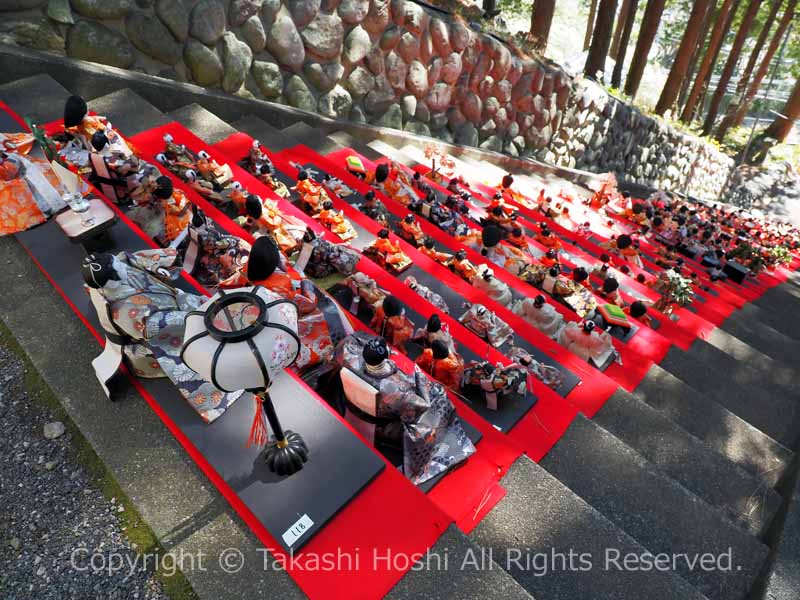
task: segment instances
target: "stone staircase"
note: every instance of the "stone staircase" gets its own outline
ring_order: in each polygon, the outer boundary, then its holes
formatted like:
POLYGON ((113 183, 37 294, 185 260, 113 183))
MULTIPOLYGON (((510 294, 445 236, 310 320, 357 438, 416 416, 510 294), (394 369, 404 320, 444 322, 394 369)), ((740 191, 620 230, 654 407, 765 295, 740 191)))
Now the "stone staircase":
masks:
MULTIPOLYGON (((562 438, 539 464, 520 457, 501 482, 508 494, 468 536, 451 525, 431 551, 448 554, 450 568, 410 571, 390 593, 390 598, 532 598, 551 600, 787 599, 800 597, 795 558, 800 536, 800 497, 790 484, 800 424, 800 404, 796 384, 800 326, 790 320, 797 311, 800 285, 793 279, 733 314, 709 342, 697 342, 686 352, 673 348, 659 366, 655 364, 632 394, 619 389, 591 420, 579 415, 562 438), (626 554, 641 556, 646 553, 676 555, 675 568, 667 571, 616 568, 626 554), (732 553, 731 569, 691 569, 679 555, 732 553)), ((344 134, 330 134, 300 123, 287 123, 283 131, 247 113, 227 121, 191 102, 178 108, 174 97, 165 95, 164 106, 154 105, 124 87, 91 95, 84 84, 80 89, 92 110, 107 116, 117 129, 128 136, 175 120, 211 145, 238 130, 259 139, 274 152, 301 142, 323 154, 346 144, 376 155, 378 151, 344 134)), ((18 112, 42 123, 61 117, 63 101, 71 92, 45 74, 0 85, 0 99, 18 112)))

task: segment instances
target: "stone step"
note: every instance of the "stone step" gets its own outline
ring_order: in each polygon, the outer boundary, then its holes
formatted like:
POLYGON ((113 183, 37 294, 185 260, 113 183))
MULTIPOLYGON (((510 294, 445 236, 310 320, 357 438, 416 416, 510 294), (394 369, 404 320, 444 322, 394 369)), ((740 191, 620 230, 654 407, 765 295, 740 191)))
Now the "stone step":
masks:
POLYGON ((508 573, 489 560, 485 568, 481 560, 487 553, 458 529, 455 525, 451 525, 422 559, 401 580, 385 597, 388 600, 405 600, 415 598, 424 598, 434 600, 445 600, 455 598, 489 598, 495 596, 510 600, 532 600, 533 596, 508 573))
POLYGON ((800 403, 782 393, 776 393, 772 385, 757 386, 747 382, 747 376, 741 370, 729 371, 726 359, 704 359, 697 356, 697 352, 690 354, 673 346, 659 365, 701 392, 713 398, 746 421, 788 448, 793 448, 798 435, 800 419, 800 403))
POLYGON ((322 155, 341 149, 341 146, 333 140, 327 137, 325 132, 314 128, 303 122, 298 122, 280 130, 286 135, 296 140, 296 143, 306 145, 313 148, 316 152, 322 155))
POLYGON ((730 521, 756 536, 760 536, 765 532, 782 501, 778 493, 762 480, 738 466, 677 425, 665 415, 620 388, 603 406, 592 420, 636 451, 664 473, 717 509, 730 521))
POLYGON ((94 111, 98 114, 107 117, 111 124, 126 136, 130 137, 147 130, 167 124, 171 121, 161 110, 134 92, 128 89, 122 89, 93 99, 87 102, 89 109, 94 111))
POLYGON ((779 292, 772 290, 767 291, 759 300, 768 304, 748 303, 728 318, 737 318, 746 320, 747 322, 764 323, 793 339, 800 341, 800 321, 795 320, 797 304, 792 297, 786 298, 787 294, 783 292, 783 296, 778 296, 779 292))
POLYGON ((508 493, 470 534, 470 539, 491 553, 495 563, 507 571, 527 590, 536 597, 545 600, 674 600, 701 600, 707 598, 676 573, 658 571, 646 572, 629 569, 618 569, 613 561, 617 554, 643 556, 648 550, 540 466, 523 457, 514 464, 501 482, 508 493))
POLYGON ((743 598, 759 573, 769 550, 754 537, 729 522, 715 509, 672 479, 666 476, 635 451, 598 425, 579 414, 565 434, 539 463, 542 467, 654 554, 700 556, 707 553, 718 557, 730 552, 732 556, 731 571, 691 568, 685 560, 676 562, 676 569, 681 576, 712 600, 738 600, 743 598))
POLYGON ((258 117, 251 115, 246 115, 232 124, 235 129, 239 131, 247 134, 256 139, 261 140, 269 139, 268 149, 273 152, 279 152, 287 148, 297 145, 298 142, 292 138, 258 117))
POLYGON ((632 394, 661 412, 725 457, 773 487, 777 484, 794 459, 793 452, 735 414, 711 395, 701 393, 690 385, 658 365, 653 365, 643 380, 632 394))
POLYGON ((178 122, 193 132, 209 144, 214 144, 236 133, 237 130, 211 112, 207 110, 198 104, 193 103, 168 113, 170 119, 178 122))
POLYGON ((773 327, 762 321, 751 321, 737 312, 727 318, 720 328, 767 355, 788 364, 792 364, 800 354, 800 341, 773 327))
POLYGON ((40 74, 0 85, 0 99, 19 115, 23 117, 30 117, 35 123, 44 124, 64 117, 64 103, 71 93, 47 74, 40 74))

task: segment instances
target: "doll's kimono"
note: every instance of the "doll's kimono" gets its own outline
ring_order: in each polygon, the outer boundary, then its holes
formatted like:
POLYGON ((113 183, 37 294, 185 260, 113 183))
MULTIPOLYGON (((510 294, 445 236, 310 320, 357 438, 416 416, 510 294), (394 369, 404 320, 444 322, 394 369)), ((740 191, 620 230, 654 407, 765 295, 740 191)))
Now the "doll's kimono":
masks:
POLYGON ((610 334, 594 330, 588 333, 576 322, 570 322, 560 331, 557 342, 584 360, 599 367, 603 366, 613 357, 617 355, 610 334))
POLYGON ((347 396, 348 421, 355 414, 356 418, 363 417, 368 425, 374 425, 373 441, 401 447, 403 454, 403 469, 405 476, 417 485, 421 484, 462 462, 475 452, 475 447, 466 434, 442 385, 431 380, 416 367, 412 376, 400 371, 395 363, 388 359, 376 366, 367 365, 363 358, 363 347, 372 336, 361 331, 345 338, 337 347, 334 360, 337 365, 375 389, 374 401, 370 407, 360 407, 351 403, 356 399, 347 396))
POLYGON ((57 176, 46 161, 14 153, 5 153, 0 150, 0 236, 20 232, 42 223, 66 206, 62 198, 62 186, 57 176))
POLYGON ((560 331, 564 325, 564 318, 551 304, 545 304, 540 307, 535 306, 534 299, 528 297, 517 301, 512 308, 513 312, 541 331, 542 333, 551 338, 556 339, 560 331))
POLYGON ((200 224, 189 224, 189 242, 184 258, 184 269, 191 274, 203 285, 210 288, 214 288, 240 271, 246 262, 251 249, 250 244, 240 238, 220 232, 215 226, 204 219, 200 224))
POLYGON ((499 348, 512 338, 514 333, 510 326, 481 304, 472 304, 467 310, 459 319, 459 321, 481 338, 496 348, 499 348))
POLYGON ((106 350, 93 364, 107 394, 106 383, 124 359, 134 375, 145 378, 168 377, 192 407, 204 421, 211 422, 218 418, 243 392, 225 393, 203 379, 183 363, 180 356, 184 331, 184 322, 187 312, 198 309, 205 301, 204 297, 183 292, 164 281, 177 261, 177 251, 170 249, 154 249, 134 253, 122 252, 113 258, 113 277, 100 287, 86 287, 107 337, 106 350), (102 369, 100 365, 104 356, 113 361, 111 368, 102 369))

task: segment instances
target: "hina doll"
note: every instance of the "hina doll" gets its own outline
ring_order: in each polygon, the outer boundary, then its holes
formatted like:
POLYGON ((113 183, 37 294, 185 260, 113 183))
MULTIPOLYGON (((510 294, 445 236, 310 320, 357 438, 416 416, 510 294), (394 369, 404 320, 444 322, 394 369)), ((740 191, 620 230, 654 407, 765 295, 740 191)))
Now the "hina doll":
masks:
POLYGON ((301 342, 300 355, 292 368, 301 374, 316 366, 324 363, 331 358, 336 343, 352 331, 352 327, 346 315, 330 297, 286 263, 275 241, 270 236, 263 236, 256 239, 245 267, 232 277, 222 283, 220 287, 233 288, 251 285, 260 285, 284 298, 292 301, 298 308, 298 332, 301 342))
POLYGON ((546 248, 558 251, 562 249, 562 242, 555 236, 552 233, 549 229, 546 223, 542 225, 541 229, 536 236, 536 241, 546 248))
POLYGON ((487 214, 493 214, 498 207, 504 216, 510 219, 516 212, 513 207, 507 205, 505 200, 502 194, 498 192, 492 198, 486 208, 487 214))
POLYGON ((449 389, 456 391, 460 389, 464 369, 463 358, 449 348, 447 344, 439 340, 435 340, 430 347, 424 349, 414 362, 423 371, 449 389))
POLYGON ((453 255, 436 250, 435 245, 435 240, 429 236, 425 240, 422 246, 420 246, 419 251, 426 256, 427 256, 436 262, 443 265, 449 265, 453 258, 453 255))
POLYGON ((202 150, 197 153, 197 158, 195 162, 195 169, 198 175, 204 180, 210 183, 216 192, 223 189, 233 180, 233 173, 231 167, 226 164, 220 165, 216 160, 212 159, 207 151, 202 150))
POLYGON ((508 217, 500 206, 495 206, 488 212, 486 218, 482 220, 485 225, 490 223, 498 227, 506 233, 510 233, 515 226, 515 216, 508 217))
POLYGON ((419 224, 415 219, 413 215, 410 213, 397 223, 397 235, 416 247, 422 245, 426 237, 419 224))
POLYGON ((286 199, 290 198, 290 192, 284 183, 277 179, 273 167, 263 164, 253 175, 260 181, 273 191, 277 195, 282 198, 286 199))
POLYGON ((353 274, 361 257, 355 250, 343 244, 335 244, 315 235, 308 229, 303 239, 303 247, 296 263, 296 268, 305 272, 311 277, 322 278, 337 273, 347 276, 353 274), (310 252, 306 264, 301 266, 301 261, 307 248, 310 252))
POLYGON ((527 392, 527 370, 519 365, 513 364, 505 366, 499 363, 495 365, 487 361, 479 362, 474 360, 464 371, 462 382, 462 391, 469 396, 480 395, 489 410, 498 410, 501 404, 517 398, 523 398, 527 392))
POLYGON ((189 244, 184 255, 183 268, 197 279, 203 285, 210 288, 214 288, 240 271, 247 261, 251 248, 250 244, 236 236, 225 234, 206 218, 200 210, 194 207, 194 213, 188 229, 189 244))
POLYGON ((103 132, 107 138, 111 151, 127 157, 134 153, 128 144, 111 126, 107 119, 101 116, 92 116, 88 114, 88 108, 84 99, 78 96, 70 96, 65 103, 64 114, 64 126, 66 134, 79 142, 86 151, 92 152, 91 139, 96 132, 103 132))
POLYGON ((400 302, 396 297, 389 295, 384 298, 376 307, 370 326, 379 335, 384 338, 392 345, 405 353, 405 343, 412 338, 414 331, 413 323, 405 315, 405 311, 400 302))
POLYGON ((300 247, 304 233, 304 225, 300 223, 289 223, 289 220, 284 218, 272 201, 263 201, 259 196, 250 194, 245 201, 245 215, 234 220, 245 230, 257 237, 261 235, 270 235, 277 243, 281 251, 288 256, 297 251, 300 247))
POLYGON ((431 380, 417 368, 412 375, 404 374, 391 359, 389 349, 384 340, 359 332, 346 337, 337 347, 334 360, 339 369, 345 400, 345 418, 368 439, 372 439, 377 447, 388 446, 402 449, 404 474, 414 485, 419 485, 447 471, 465 460, 475 452, 475 447, 467 436, 442 385, 431 380))
POLYGON ((462 249, 457 251, 447 266, 460 277, 467 282, 471 284, 477 275, 477 267, 467 258, 467 254, 465 250, 462 249))
POLYGON ((157 249, 130 253, 90 255, 83 263, 82 270, 86 288, 106 336, 106 344, 103 353, 92 363, 105 393, 110 394, 107 385, 124 361, 134 375, 145 378, 168 377, 202 419, 210 423, 219 417, 243 392, 224 393, 185 366, 181 358, 185 319, 188 312, 199 309, 206 299, 201 296, 187 293, 173 286, 169 281, 172 271, 177 269, 177 251, 173 249, 157 249))
POLYGON ((552 366, 544 364, 536 360, 533 356, 523 349, 518 347, 512 347, 508 355, 515 363, 523 368, 532 376, 541 381, 553 389, 557 389, 563 384, 565 379, 563 373, 558 369, 552 366))
POLYGON ((590 291, 594 291, 589 280, 589 272, 583 267, 576 267, 572 272, 571 276, 574 283, 581 286, 590 291))
POLYGON ((528 297, 518 300, 514 305, 512 309, 513 312, 535 327, 548 337, 556 340, 564 324, 564 317, 555 308, 547 303, 545 297, 541 294, 532 299, 528 297))
POLYGON ((496 301, 504 306, 508 306, 512 301, 513 297, 510 288, 503 282, 494 277, 494 271, 487 265, 483 264, 478 267, 478 271, 477 275, 473 281, 473 286, 477 289, 487 294, 489 298, 496 301))
POLYGON ((299 197, 299 204, 303 211, 313 216, 317 214, 322 208, 323 202, 331 200, 322 186, 311 178, 306 170, 302 170, 298 173, 297 182, 291 189, 297 193, 299 197))
MULTIPOLYGON (((344 280, 343 284, 349 288, 353 294, 354 300, 358 302, 363 301, 369 306, 374 309, 380 305, 388 294, 378 286, 374 279, 361 272, 357 272, 349 276, 344 280)), ((358 310, 350 310, 354 313, 358 310)))
POLYGON ((160 245, 166 247, 179 242, 179 238, 186 230, 191 219, 191 204, 182 191, 174 189, 172 181, 167 175, 156 178, 154 189, 148 198, 143 198, 129 211, 129 217, 160 245))
POLYGON ((165 148, 163 152, 166 158, 173 162, 186 164, 187 165, 193 164, 196 160, 196 156, 191 152, 187 148, 184 144, 176 144, 172 135, 167 134, 163 136, 163 140, 165 143, 165 148))
POLYGON ((619 291, 619 281, 614 277, 609 276, 604 281, 599 295, 605 299, 608 303, 618 305, 616 306, 624 307, 625 303, 619 291))
POLYGON ((368 246, 364 250, 364 254, 374 260, 381 266, 397 273, 401 272, 410 267, 412 263, 410 258, 403 252, 399 244, 392 242, 389 238, 390 234, 387 229, 380 230, 376 239, 368 246))
POLYGON ((27 157, 22 154, 0 151, 0 236, 20 232, 42 223, 67 205, 62 197, 63 187, 57 176, 46 161, 27 157))
POLYGON ((404 206, 410 205, 417 197, 411 184, 400 170, 392 163, 384 163, 377 165, 374 173, 368 174, 366 181, 376 187, 390 198, 404 206))
POLYGON ((626 234, 621 234, 616 239, 612 240, 605 246, 612 250, 615 250, 618 255, 625 260, 634 264, 643 269, 643 265, 638 248, 638 243, 634 242, 630 236, 626 234))
POLYGON ((407 276, 403 282, 413 291, 419 295, 439 310, 446 314, 449 314, 449 308, 441 295, 433 291, 429 288, 421 284, 412 276, 407 276))
POLYGON ((424 328, 419 328, 412 337, 412 341, 420 344, 425 348, 431 347, 434 342, 438 341, 446 345, 450 352, 455 352, 455 344, 453 339, 446 326, 442 324, 440 316, 434 312, 429 318, 424 328))
POLYGON ((462 324, 488 343, 498 349, 513 338, 513 331, 510 326, 481 304, 476 304, 464 303, 468 310, 458 319, 462 324))
POLYGON ((270 174, 274 174, 274 166, 266 151, 258 140, 253 140, 248 155, 248 162, 249 170, 254 174, 260 171, 261 167, 266 166, 270 174))
POLYGON ((504 201, 507 203, 511 203, 515 202, 527 208, 533 208, 533 204, 523 195, 512 188, 514 182, 513 175, 507 174, 502 178, 500 186, 496 188, 504 201))
POLYGON ((370 190, 364 195, 365 202, 360 208, 361 212, 362 212, 371 219, 384 227, 388 227, 389 222, 388 217, 388 211, 380 200, 376 196, 374 191, 370 190))
POLYGON ((331 201, 327 200, 323 202, 320 212, 313 218, 317 218, 324 227, 332 232, 345 242, 355 239, 357 235, 351 223, 343 216, 341 211, 335 210, 331 201))
POLYGON ((135 154, 125 155, 113 150, 104 131, 96 131, 91 139, 92 150, 89 154, 89 161, 92 171, 92 181, 103 193, 108 199, 114 202, 119 202, 127 198, 129 186, 128 182, 130 177, 139 173, 144 167, 144 163, 135 154))
POLYGON ((645 303, 637 300, 622 309, 626 315, 643 323, 649 327, 652 327, 653 322, 648 314, 648 309, 645 303))
POLYGON ((558 256, 555 250, 549 248, 544 255, 540 257, 540 261, 542 265, 549 269, 555 267, 561 268, 558 256))
POLYGON ((499 228, 493 225, 487 225, 481 233, 481 238, 482 246, 481 253, 485 256, 493 263, 508 271, 514 275, 518 275, 526 266, 532 262, 532 257, 516 247, 508 244, 501 244, 502 232, 499 228))
POLYGON ((557 342, 584 360, 598 367, 605 365, 611 358, 617 356, 610 333, 604 332, 598 332, 594 322, 590 320, 585 320, 582 325, 577 322, 570 322, 560 331, 557 342))
POLYGON ((508 243, 525 252, 529 252, 529 245, 526 237, 523 232, 522 228, 516 225, 505 239, 508 243))

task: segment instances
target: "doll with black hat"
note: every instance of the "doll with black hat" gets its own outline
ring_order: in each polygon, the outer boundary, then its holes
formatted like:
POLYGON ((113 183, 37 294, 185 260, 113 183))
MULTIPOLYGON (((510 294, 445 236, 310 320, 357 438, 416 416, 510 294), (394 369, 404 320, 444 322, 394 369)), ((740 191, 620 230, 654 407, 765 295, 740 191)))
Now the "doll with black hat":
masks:
POLYGON ((387 269, 395 273, 400 273, 410 267, 412 263, 410 258, 403 252, 399 243, 393 242, 390 238, 390 233, 388 229, 384 228, 379 231, 375 240, 363 250, 364 255, 372 259, 382 267, 387 269))

